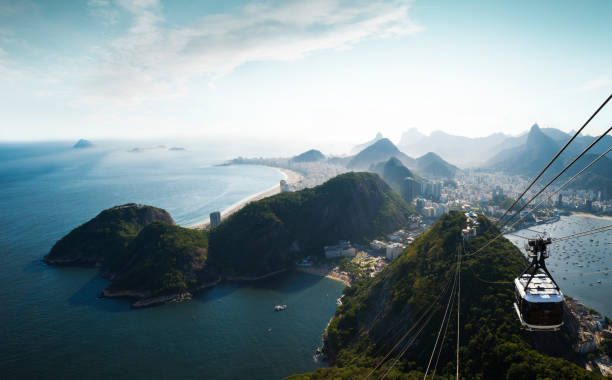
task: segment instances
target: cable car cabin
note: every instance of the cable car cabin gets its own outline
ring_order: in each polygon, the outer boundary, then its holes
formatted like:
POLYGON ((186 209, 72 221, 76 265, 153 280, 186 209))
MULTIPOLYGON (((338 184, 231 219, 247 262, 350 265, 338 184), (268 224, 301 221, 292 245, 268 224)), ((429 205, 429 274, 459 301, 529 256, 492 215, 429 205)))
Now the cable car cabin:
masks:
POLYGON ((514 305, 520 321, 523 327, 530 331, 558 331, 563 324, 563 295, 551 278, 545 274, 541 273, 533 275, 529 274, 524 274, 515 279, 515 290, 516 302, 514 305))

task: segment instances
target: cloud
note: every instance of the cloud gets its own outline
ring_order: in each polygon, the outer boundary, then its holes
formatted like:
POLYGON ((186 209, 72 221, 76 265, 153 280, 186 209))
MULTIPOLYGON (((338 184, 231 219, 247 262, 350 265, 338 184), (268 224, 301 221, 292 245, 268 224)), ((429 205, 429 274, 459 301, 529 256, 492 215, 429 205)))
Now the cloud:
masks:
POLYGON ((119 15, 119 11, 112 6, 109 0, 88 0, 87 5, 89 12, 92 16, 101 20, 103 24, 108 25, 112 25, 118 22, 119 15))
MULTIPOLYGON (((416 33, 421 29, 408 16, 410 1, 389 1, 295 0, 281 2, 275 5, 268 2, 250 3, 229 13, 214 14, 206 16, 187 26, 170 25, 164 18, 161 5, 155 0, 117 0, 118 6, 132 17, 132 24, 125 34, 111 42, 108 46, 96 50, 96 61, 102 62, 89 72, 88 91, 91 98, 121 98, 136 102, 176 95, 182 91, 189 80, 195 78, 213 78, 226 75, 245 63, 259 61, 284 61, 300 59, 316 51, 348 48, 362 41, 375 38, 386 38, 416 33)), ((108 2, 104 0, 90 0, 90 7, 107 8, 108 2)))
POLYGON ((610 76, 608 75, 604 75, 597 78, 587 81, 581 86, 579 87, 579 91, 589 91, 602 88, 604 87, 608 87, 612 86, 612 80, 610 76))

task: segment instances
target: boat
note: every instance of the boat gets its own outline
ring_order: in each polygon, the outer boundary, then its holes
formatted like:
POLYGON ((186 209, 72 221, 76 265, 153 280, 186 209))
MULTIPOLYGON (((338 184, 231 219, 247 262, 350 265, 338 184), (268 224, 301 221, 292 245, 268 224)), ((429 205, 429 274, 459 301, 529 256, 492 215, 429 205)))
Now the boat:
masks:
POLYGON ((282 311, 286 309, 287 307, 287 305, 277 305, 274 307, 274 311, 282 311))

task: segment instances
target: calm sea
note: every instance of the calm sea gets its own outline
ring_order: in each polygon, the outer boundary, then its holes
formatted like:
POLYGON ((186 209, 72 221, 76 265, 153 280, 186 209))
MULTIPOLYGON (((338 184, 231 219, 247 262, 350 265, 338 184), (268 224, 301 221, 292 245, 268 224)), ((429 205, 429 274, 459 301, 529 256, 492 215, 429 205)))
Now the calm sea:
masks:
POLYGON ((0 144, 0 378, 50 377, 55 378, 186 378, 229 379, 233 378, 272 379, 316 369, 319 365, 313 359, 314 350, 320 343, 320 336, 333 313, 344 285, 331 280, 298 273, 291 273, 252 283, 226 283, 198 295, 189 302, 131 311, 128 301, 95 298, 108 283, 96 269, 49 267, 39 261, 58 239, 105 208, 129 202, 154 205, 168 210, 178 224, 189 225, 206 219, 211 211, 224 209, 253 193, 269 189, 283 177, 272 168, 239 166, 219 167, 214 165, 228 158, 217 150, 171 151, 165 148, 146 149, 138 153, 128 152, 128 148, 74 150, 67 144, 0 144), (289 305, 285 312, 272 312, 275 304, 289 305))
MULTIPOLYGON (((549 249, 550 255, 547 261, 547 267, 564 293, 583 302, 587 306, 597 310, 607 316, 612 316, 612 274, 600 273, 612 269, 612 233, 609 231, 555 243, 554 239, 590 230, 612 224, 612 220, 600 218, 573 215, 569 216, 562 216, 559 222, 531 227, 530 230, 519 230, 515 233, 524 237, 533 238, 539 235, 531 230, 544 232, 554 240, 549 249)), ((509 235, 507 237, 525 253, 524 246, 526 240, 509 235)))

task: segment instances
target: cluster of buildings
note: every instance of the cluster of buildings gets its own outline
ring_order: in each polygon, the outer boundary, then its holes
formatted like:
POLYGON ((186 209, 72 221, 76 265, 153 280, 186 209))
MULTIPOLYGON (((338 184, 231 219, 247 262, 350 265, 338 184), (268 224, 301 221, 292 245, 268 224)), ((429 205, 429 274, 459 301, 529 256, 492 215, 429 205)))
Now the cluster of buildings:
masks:
POLYGON ((473 237, 477 237, 478 233, 479 222, 477 220, 478 215, 474 211, 470 211, 465 213, 466 221, 466 227, 462 231, 462 240, 466 241, 473 237))
MULTIPOLYGON (((566 297, 565 301, 564 328, 567 329, 576 342, 574 346, 574 350, 579 353, 584 355, 596 352, 605 339, 612 339, 612 327, 607 319, 585 307, 582 303, 574 299, 566 297)), ((601 354, 592 360, 587 367, 592 370, 597 370, 602 374, 606 376, 612 375, 612 362, 608 355, 601 354)))
POLYGON ((280 183, 280 193, 287 192, 291 191, 290 185, 288 184, 286 180, 281 180, 280 183))
POLYGON ((351 242, 347 240, 340 240, 337 245, 324 246, 325 259, 333 259, 342 257, 346 257, 351 258, 355 257, 357 250, 356 248, 352 246, 351 242))
POLYGON ((437 218, 444 214, 449 212, 449 207, 444 203, 439 203, 420 198, 417 198, 415 202, 416 207, 425 217, 430 218, 437 218))
POLYGON ((406 246, 404 244, 397 242, 386 242, 378 240, 373 240, 370 244, 371 249, 378 252, 384 251, 386 258, 390 260, 396 259, 406 246))
POLYGON ((400 191, 403 198, 408 202, 412 202, 419 197, 437 202, 441 199, 442 193, 442 182, 427 182, 429 181, 420 182, 411 177, 405 178, 400 191))
POLYGON ((579 190, 577 191, 563 191, 558 194, 555 204, 555 207, 562 209, 576 210, 597 213, 612 213, 612 201, 607 201, 603 200, 601 191, 594 193, 593 191, 579 190))

